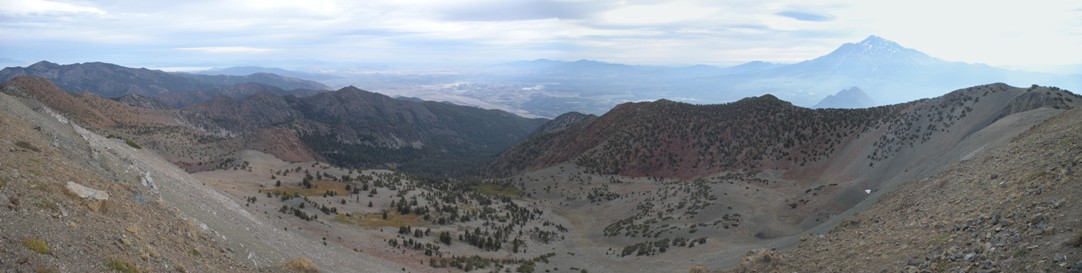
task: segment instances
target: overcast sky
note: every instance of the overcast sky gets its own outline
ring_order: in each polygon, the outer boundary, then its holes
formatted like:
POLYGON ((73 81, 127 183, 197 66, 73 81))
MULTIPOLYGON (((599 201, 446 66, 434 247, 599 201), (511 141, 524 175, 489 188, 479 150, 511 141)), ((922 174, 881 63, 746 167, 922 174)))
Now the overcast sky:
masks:
POLYGON ((748 0, 727 1, 485 0, 364 0, 360 1, 270 0, 221 1, 198 0, 132 1, 0 0, 0 57, 29 62, 48 60, 60 63, 102 61, 131 66, 164 67, 256 65, 292 68, 309 66, 414 63, 449 64, 480 64, 543 58, 568 60, 589 59, 620 63, 669 65, 692 64, 728 65, 750 61, 795 62, 823 55, 845 42, 858 42, 872 33, 942 59, 1005 66, 1036 66, 1082 64, 1082 0, 984 1, 916 0, 863 1, 849 0, 804 1, 748 0))

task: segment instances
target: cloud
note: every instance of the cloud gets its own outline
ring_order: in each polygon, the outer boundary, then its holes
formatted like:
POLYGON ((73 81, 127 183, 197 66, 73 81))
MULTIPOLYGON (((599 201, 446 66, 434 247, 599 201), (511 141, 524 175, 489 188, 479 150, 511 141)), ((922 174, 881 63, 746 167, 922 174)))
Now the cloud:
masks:
POLYGON ((638 5, 630 5, 605 12, 601 16, 604 23, 608 23, 620 25, 648 25, 667 24, 701 20, 709 17, 719 10, 718 6, 705 5, 689 2, 669 2, 665 3, 638 5))
POLYGON ((590 18, 599 12, 614 6, 602 1, 564 1, 542 0, 508 1, 499 0, 446 7, 438 10, 440 19, 455 21, 509 21, 551 19, 573 20, 590 18))
POLYGON ((540 58, 573 60, 586 59, 639 64, 730 64, 747 61, 796 62, 828 53, 842 43, 858 41, 870 34, 880 35, 944 59, 984 63, 1082 62, 1075 48, 1082 40, 1078 1, 1001 2, 917 0, 913 2, 869 2, 853 0, 825 0, 796 4, 780 0, 412 0, 233 0, 139 1, 117 0, 0 0, 0 54, 25 59, 77 62, 146 59, 141 65, 154 66, 257 65, 324 61, 338 63, 382 62, 491 63, 540 58), (999 20, 1015 14, 1044 14, 1044 20, 999 20), (979 6, 969 14, 956 11, 979 6), (921 14, 921 20, 913 20, 912 14, 921 14))
POLYGON ((10 0, 8 1, 3 1, 3 8, 0 8, 0 12, 13 15, 43 15, 66 14, 85 14, 104 15, 107 13, 103 10, 95 7, 52 1, 40 0, 10 0))
POLYGON ((174 48, 175 50, 182 51, 194 52, 211 53, 228 53, 232 54, 239 53, 253 54, 258 53, 265 53, 273 51, 273 49, 267 48, 246 47, 240 46, 228 46, 224 47, 192 47, 174 48))
POLYGON ((809 12, 790 10, 774 13, 777 15, 803 21, 818 22, 831 21, 835 19, 834 17, 828 14, 821 14, 809 12))

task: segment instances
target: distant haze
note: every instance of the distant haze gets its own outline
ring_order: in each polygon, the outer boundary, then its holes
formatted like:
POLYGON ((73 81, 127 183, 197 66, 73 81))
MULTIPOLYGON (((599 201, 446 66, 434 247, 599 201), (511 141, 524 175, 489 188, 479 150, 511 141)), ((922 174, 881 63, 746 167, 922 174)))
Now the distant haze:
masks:
MULTIPOLYGON (((390 96, 452 103, 489 109, 499 109, 530 117, 555 117, 568 112, 601 114, 621 103, 666 99, 697 104, 712 104, 730 102, 747 97, 771 94, 800 106, 835 108, 858 108, 903 102, 939 96, 951 91, 976 85, 999 82, 1022 87, 1034 84, 1077 90, 1082 89, 1082 76, 1059 73, 1040 73, 999 68, 986 65, 947 61, 872 34, 861 41, 844 43, 828 54, 793 64, 785 64, 755 61, 729 67, 703 65, 675 66, 632 65, 588 60, 566 61, 546 59, 509 62, 500 64, 407 69, 381 66, 302 72, 271 67, 241 66, 198 71, 206 78, 230 79, 232 84, 255 80, 287 90, 298 88, 317 90, 355 86, 390 96), (296 86, 297 78, 320 82, 296 86), (863 92, 838 92, 856 86, 863 92)), ((27 68, 6 68, 0 71, 0 80, 17 75, 36 75, 58 80, 60 85, 114 97, 133 92, 130 88, 98 90, 70 86, 100 86, 90 77, 76 77, 59 71, 103 72, 107 70, 143 75, 135 78, 175 79, 188 83, 197 74, 155 72, 100 63, 87 63, 62 66, 53 63, 41 62, 27 68)), ((153 92, 164 94, 168 91, 199 91, 191 85, 180 85, 153 92)), ((157 85, 147 85, 150 89, 161 88, 157 85)), ((183 100, 169 104, 186 104, 183 100)), ((96 79, 114 78, 107 75, 96 79)))

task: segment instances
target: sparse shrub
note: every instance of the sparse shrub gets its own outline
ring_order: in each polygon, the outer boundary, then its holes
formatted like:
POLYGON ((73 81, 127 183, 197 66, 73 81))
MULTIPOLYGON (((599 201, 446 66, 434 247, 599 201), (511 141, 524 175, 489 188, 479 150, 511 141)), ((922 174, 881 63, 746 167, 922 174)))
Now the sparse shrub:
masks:
POLYGON ((135 142, 131 140, 125 140, 125 143, 130 146, 136 149, 141 149, 142 147, 138 144, 135 142))
POLYGON ((137 266, 130 262, 122 258, 111 257, 107 258, 105 263, 106 267, 113 270, 118 272, 129 273, 137 273, 144 272, 137 267, 137 266))
POLYGON ((691 267, 692 268, 688 271, 691 273, 706 273, 710 272, 709 268, 707 266, 700 264, 698 264, 691 267))
POLYGON ((17 141, 16 140, 15 145, 21 148, 29 150, 36 152, 40 152, 40 149, 25 141, 17 141))
POLYGON ((24 246, 31 250, 40 254, 49 254, 50 250, 46 242, 43 240, 36 238, 28 238, 22 242, 24 246))
POLYGON ((308 273, 316 273, 320 272, 317 266, 310 260, 306 258, 299 258, 291 261, 285 264, 285 267, 295 272, 308 273))
POLYGON ((59 207, 56 204, 43 199, 34 203, 35 206, 42 209, 45 209, 50 211, 55 212, 59 211, 59 207))
POLYGON ((516 270, 516 272, 523 273, 530 273, 534 272, 535 268, 533 267, 535 266, 533 262, 527 262, 519 265, 519 266, 516 270))

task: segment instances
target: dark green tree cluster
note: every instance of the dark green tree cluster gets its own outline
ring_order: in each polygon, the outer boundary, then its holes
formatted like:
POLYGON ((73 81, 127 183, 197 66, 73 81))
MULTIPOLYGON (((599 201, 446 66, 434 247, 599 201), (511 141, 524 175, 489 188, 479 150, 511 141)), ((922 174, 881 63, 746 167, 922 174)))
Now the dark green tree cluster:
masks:
POLYGON ((643 242, 627 246, 622 249, 620 256, 627 256, 631 255, 640 256, 652 256, 661 253, 665 253, 671 247, 683 247, 685 246, 691 248, 696 246, 696 244, 701 245, 706 243, 706 238, 704 237, 692 240, 682 237, 672 239, 666 238, 660 240, 643 242))

